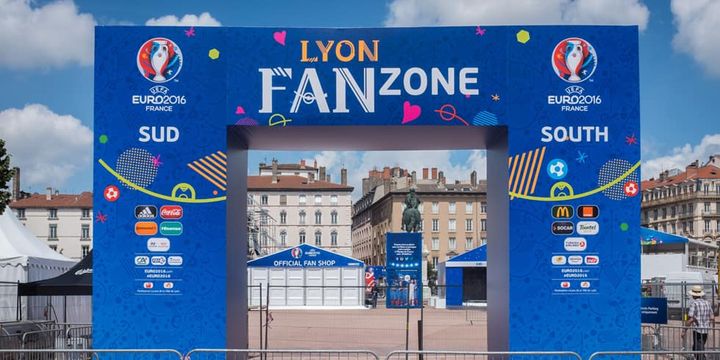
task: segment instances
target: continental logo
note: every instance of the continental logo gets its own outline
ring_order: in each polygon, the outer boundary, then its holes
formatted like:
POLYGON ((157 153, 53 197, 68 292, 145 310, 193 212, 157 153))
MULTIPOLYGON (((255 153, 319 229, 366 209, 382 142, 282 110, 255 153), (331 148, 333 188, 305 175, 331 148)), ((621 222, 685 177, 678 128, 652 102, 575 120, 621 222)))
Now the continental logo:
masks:
POLYGON ((552 207, 551 214, 553 218, 558 219, 569 219, 573 217, 574 215, 574 210, 572 206, 562 205, 557 205, 552 207))
POLYGON ((145 221, 140 221, 135 224, 135 232, 137 235, 144 236, 151 236, 157 234, 158 230, 158 226, 157 223, 153 222, 145 221))

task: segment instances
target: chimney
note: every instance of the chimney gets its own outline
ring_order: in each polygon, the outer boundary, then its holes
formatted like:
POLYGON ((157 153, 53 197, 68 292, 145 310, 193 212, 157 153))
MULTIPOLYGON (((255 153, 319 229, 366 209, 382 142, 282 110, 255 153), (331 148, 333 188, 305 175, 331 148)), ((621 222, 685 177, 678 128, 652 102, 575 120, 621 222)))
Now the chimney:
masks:
POLYGON ((389 179, 391 177, 391 173, 390 168, 386 166, 386 167, 383 168, 383 173, 382 178, 385 179, 389 179))
POLYGON ((393 167, 393 176, 397 178, 399 178, 401 174, 401 169, 399 167, 395 167, 394 169, 393 167))
POLYGON ((697 170, 699 161, 697 160, 695 161, 686 167, 687 178, 690 178, 695 176, 696 174, 697 176, 697 170))
POLYGON ((305 169, 306 165, 306 161, 303 159, 301 159, 300 162, 300 167, 301 169, 305 169))
POLYGON ((315 174, 313 172, 309 172, 308 175, 308 183, 314 183, 315 179, 315 174))
POLYGON ((347 185, 347 169, 343 168, 341 170, 341 184, 343 185, 347 185))
POLYGON ((317 164, 317 160, 314 160, 313 167, 317 169, 318 165, 317 164))
POLYGON ((331 176, 332 175, 328 174, 326 176, 326 180, 329 184, 331 181, 331 176))
POLYGON ((52 199, 52 195, 53 191, 52 187, 47 187, 46 190, 46 200, 50 201, 52 199))
POLYGON ((412 184, 416 184, 417 182, 417 176, 416 171, 412 171, 411 176, 411 178, 412 184))
POLYGON ((431 170, 432 176, 431 180, 437 180, 438 175, 438 171, 437 168, 432 168, 431 170))
POLYGON ((272 162, 272 183, 274 184, 278 183, 278 163, 277 159, 273 159, 272 162))
POLYGON ((423 180, 427 180, 428 178, 428 173, 429 169, 427 168, 423 168, 423 173, 422 178, 423 180))
POLYGON ((319 168, 319 180, 323 181, 326 180, 326 168, 323 166, 319 168))
POLYGON ((440 183, 445 184, 445 179, 443 170, 442 172, 441 170, 438 174, 438 179, 440 183))
POLYGON ((472 186, 475 187, 477 186, 477 173, 476 171, 472 171, 470 175, 471 183, 472 186))
POLYGON ((17 201, 20 197, 20 168, 18 167, 14 167, 13 170, 13 184, 12 199, 17 201))

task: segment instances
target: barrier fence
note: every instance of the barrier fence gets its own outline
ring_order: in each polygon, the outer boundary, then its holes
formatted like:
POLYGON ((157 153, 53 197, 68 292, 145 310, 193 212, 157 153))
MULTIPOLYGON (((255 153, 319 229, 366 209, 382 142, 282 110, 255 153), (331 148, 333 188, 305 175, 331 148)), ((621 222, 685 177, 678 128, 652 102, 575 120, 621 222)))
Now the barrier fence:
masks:
POLYGON ((705 293, 704 298, 710 302, 716 316, 720 315, 720 298, 718 295, 718 284, 714 282, 706 282, 702 283, 696 282, 690 282, 668 283, 661 281, 655 281, 651 282, 644 282, 641 289, 642 295, 648 297, 667 298, 667 309, 668 319, 672 321, 682 321, 687 312, 692 300, 688 292, 693 286, 701 286, 705 293))
POLYGON ((183 356, 180 352, 170 349, 109 349, 77 350, 59 349, 51 350, 47 349, 41 350, 32 350, 26 349, 18 350, 0 349, 0 359, 5 360, 105 360, 133 360, 137 359, 158 360, 183 360, 183 356))
POLYGON ((716 360, 720 359, 720 351, 703 351, 699 352, 689 351, 633 351, 619 352, 597 352, 591 355, 587 360, 630 360, 635 359, 648 360, 671 359, 716 360))
POLYGON ((370 351, 362 350, 283 350, 221 349, 198 349, 188 352, 185 356, 185 360, 243 360, 250 359, 273 360, 379 360, 379 356, 370 351))
MULTIPOLYGON (((656 325, 643 325, 642 330, 642 350, 653 351, 682 351, 691 350, 693 345, 693 332, 692 328, 680 326, 656 325)), ((716 350, 720 351, 720 328, 709 328, 708 335, 705 347, 706 350, 716 350)))
POLYGON ((395 351, 390 353, 386 356, 386 360, 506 360, 510 359, 517 360, 547 360, 551 359, 556 360, 582 360, 579 354, 572 352, 473 352, 451 351, 395 351))

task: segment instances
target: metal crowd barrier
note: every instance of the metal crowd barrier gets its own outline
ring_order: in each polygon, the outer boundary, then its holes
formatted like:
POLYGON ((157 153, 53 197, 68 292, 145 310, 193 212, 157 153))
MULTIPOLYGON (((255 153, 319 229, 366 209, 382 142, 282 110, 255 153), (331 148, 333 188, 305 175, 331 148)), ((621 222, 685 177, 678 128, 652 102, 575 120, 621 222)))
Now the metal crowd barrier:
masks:
POLYGON ((242 349, 195 349, 185 354, 185 360, 244 360, 248 359, 271 360, 376 360, 380 358, 374 353, 370 351, 360 350, 264 350, 242 349))
MULTIPOLYGON (((654 326, 642 325, 642 350, 649 351, 684 351, 692 349, 693 341, 693 332, 692 328, 680 326, 658 325, 654 326)), ((705 346, 705 350, 720 350, 720 328, 708 328, 708 337, 705 346)))
POLYGON ((674 360, 676 359, 699 360, 703 359, 708 360, 716 360, 720 359, 720 351, 713 351, 707 350, 702 352, 690 351, 628 351, 606 352, 597 352, 591 355, 587 360, 606 360, 611 359, 624 360, 624 358, 647 360, 674 360))
POLYGON ((170 349, 104 349, 82 350, 60 349, 16 349, 10 350, 4 349, 0 349, 0 359, 5 360, 103 360, 107 359, 118 360, 132 359, 173 360, 183 360, 183 356, 180 352, 170 349))
POLYGON ((455 351, 393 351, 386 356, 386 360, 507 360, 511 359, 515 360, 520 359, 534 360, 551 359, 582 360, 579 354, 572 352, 477 352, 455 351))

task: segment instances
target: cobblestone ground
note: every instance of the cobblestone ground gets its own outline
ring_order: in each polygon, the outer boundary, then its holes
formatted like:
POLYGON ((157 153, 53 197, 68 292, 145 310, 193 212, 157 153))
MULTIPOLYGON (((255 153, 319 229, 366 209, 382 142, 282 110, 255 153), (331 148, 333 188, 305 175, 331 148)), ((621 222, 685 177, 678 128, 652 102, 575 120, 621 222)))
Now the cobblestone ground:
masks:
MULTIPOLYGON (((270 310, 272 318, 268 331, 268 349, 349 349, 370 350, 382 356, 394 350, 404 350, 406 342, 406 323, 409 323, 409 349, 414 350, 418 349, 418 321, 421 315, 417 308, 410 311, 409 322, 406 321, 406 310, 394 309, 376 308, 378 309, 353 310, 270 310)), ((462 310, 454 310, 426 308, 423 315, 424 321, 424 350, 458 350, 479 351, 486 350, 486 313, 484 309, 462 310)), ((259 348, 260 332, 259 311, 251 311, 249 321, 249 339, 251 348, 259 348)))

